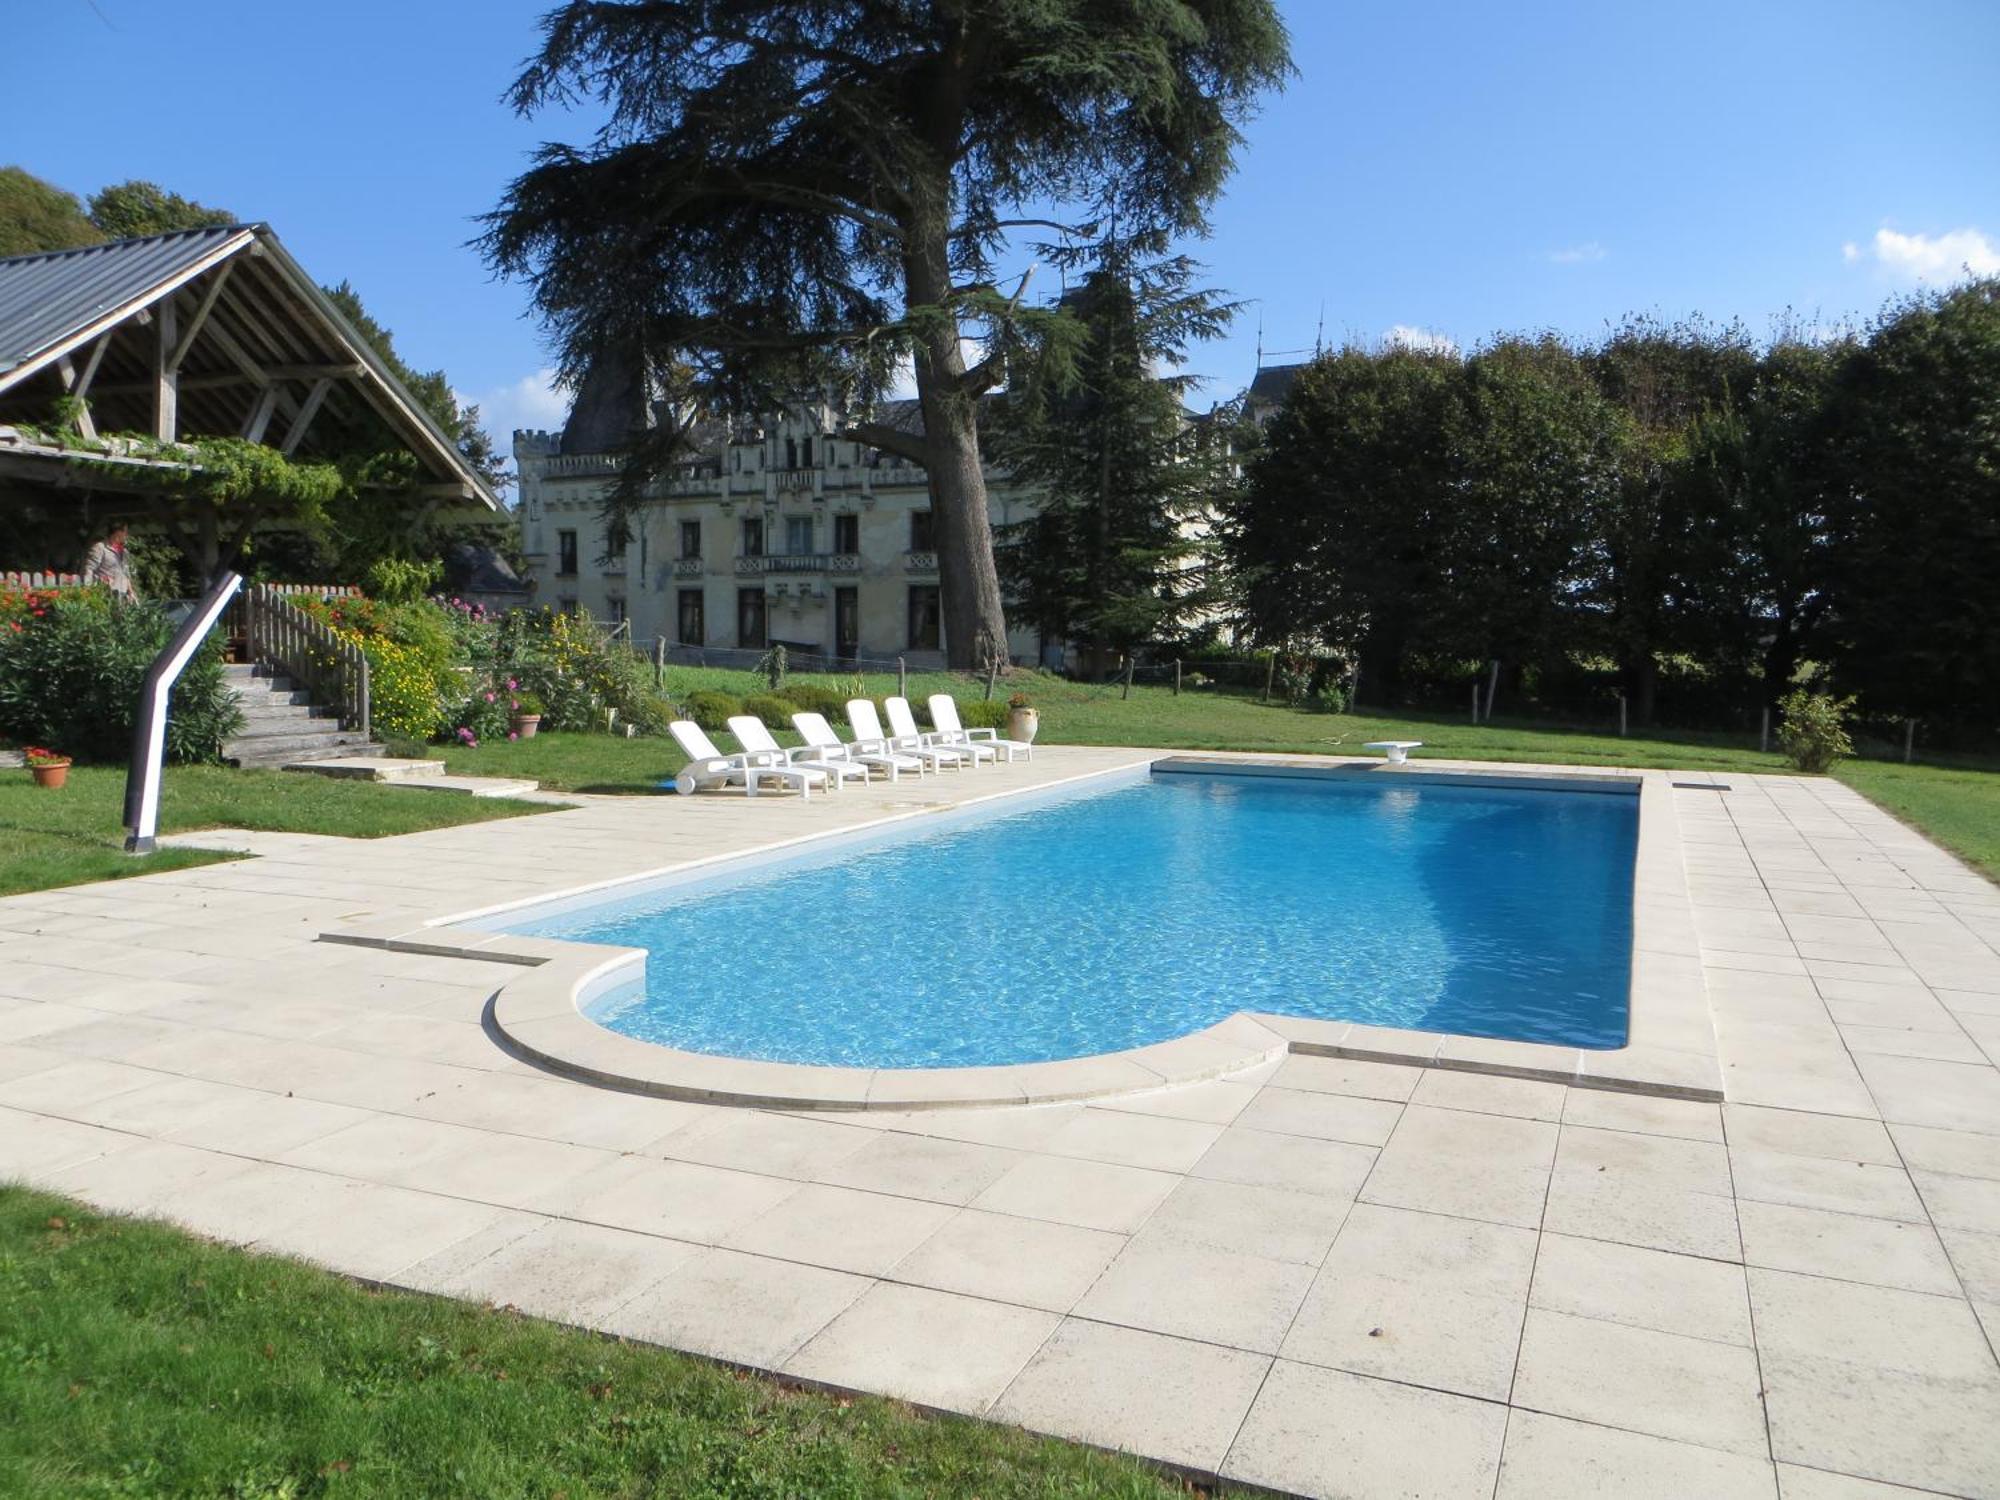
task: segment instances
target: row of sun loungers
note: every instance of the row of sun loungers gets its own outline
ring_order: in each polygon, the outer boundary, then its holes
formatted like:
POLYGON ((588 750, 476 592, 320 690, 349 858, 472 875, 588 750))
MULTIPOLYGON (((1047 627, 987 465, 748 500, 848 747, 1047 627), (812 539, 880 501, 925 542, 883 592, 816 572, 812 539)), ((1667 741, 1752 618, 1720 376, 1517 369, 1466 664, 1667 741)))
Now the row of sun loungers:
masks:
POLYGON ((700 726, 686 719, 672 723, 669 732, 690 760, 675 779, 676 790, 686 796, 706 787, 741 786, 752 797, 763 787, 794 788, 805 798, 815 789, 841 789, 850 779, 865 783, 879 771, 895 782, 905 771, 917 775, 1032 757, 1031 744, 1000 737, 992 728, 963 728, 953 696, 938 693, 927 700, 933 729, 920 731, 908 700, 897 696, 884 700, 890 726, 885 733, 872 699, 854 699, 845 706, 853 738, 845 742, 823 715, 807 711, 792 715, 793 726, 805 743, 789 749, 778 744, 760 718, 745 715, 729 718, 728 729, 742 747, 739 754, 723 755, 700 726))

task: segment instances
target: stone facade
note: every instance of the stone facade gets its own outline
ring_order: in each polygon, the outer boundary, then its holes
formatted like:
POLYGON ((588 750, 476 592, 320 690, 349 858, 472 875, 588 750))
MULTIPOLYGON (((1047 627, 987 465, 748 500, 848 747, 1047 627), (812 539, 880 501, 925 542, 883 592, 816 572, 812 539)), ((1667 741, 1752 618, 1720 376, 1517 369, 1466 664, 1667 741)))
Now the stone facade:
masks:
MULTIPOLYGON (((806 409, 732 426, 716 423, 695 458, 657 485, 621 551, 611 551, 600 510, 617 464, 601 452, 572 452, 563 435, 531 430, 514 433, 523 544, 537 602, 586 611, 601 621, 629 621, 633 639, 695 648, 760 650, 777 641, 790 649, 844 659, 906 659, 912 668, 943 663, 936 554, 930 542, 931 503, 924 470, 904 459, 830 434, 830 413, 806 409)), ((997 528, 1032 515, 1032 497, 1002 471, 988 467, 989 517, 997 528)), ((1042 647, 1032 632, 1015 631, 1009 644, 1016 661, 1035 662, 1042 647)))

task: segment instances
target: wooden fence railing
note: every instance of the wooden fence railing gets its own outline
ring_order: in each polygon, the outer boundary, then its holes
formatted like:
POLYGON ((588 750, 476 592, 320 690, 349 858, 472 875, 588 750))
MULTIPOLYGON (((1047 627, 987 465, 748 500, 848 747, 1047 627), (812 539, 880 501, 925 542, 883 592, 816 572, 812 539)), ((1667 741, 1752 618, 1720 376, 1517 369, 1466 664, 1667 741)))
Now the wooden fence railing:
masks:
POLYGON ((34 571, 10 571, 0 571, 0 589, 12 590, 49 589, 82 586, 81 576, 73 573, 34 571))
POLYGON ((345 589, 321 591, 305 585, 250 584, 242 594, 242 629, 250 660, 274 666, 307 689, 316 705, 339 708, 343 727, 367 735, 371 732, 369 665, 360 648, 336 634, 330 627, 297 607, 288 596, 359 592, 345 589))

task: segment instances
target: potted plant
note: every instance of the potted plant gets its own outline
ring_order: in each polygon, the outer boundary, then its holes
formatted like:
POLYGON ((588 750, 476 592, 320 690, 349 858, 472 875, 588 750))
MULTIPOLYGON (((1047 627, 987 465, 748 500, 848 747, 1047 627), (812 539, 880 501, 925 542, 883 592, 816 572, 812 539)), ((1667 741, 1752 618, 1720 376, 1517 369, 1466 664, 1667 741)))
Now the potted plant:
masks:
POLYGON ((23 757, 38 786, 51 789, 60 789, 65 785, 68 771, 72 763, 71 757, 44 747, 28 746, 23 748, 23 757))
POLYGON ((510 696, 510 734, 516 738, 531 738, 536 735, 544 712, 544 707, 539 697, 531 691, 520 688, 516 680, 510 678, 507 685, 510 696))
POLYGON ((1008 700, 1008 738, 1032 745, 1038 732, 1039 723, 1037 711, 1025 694, 1016 692, 1008 700))

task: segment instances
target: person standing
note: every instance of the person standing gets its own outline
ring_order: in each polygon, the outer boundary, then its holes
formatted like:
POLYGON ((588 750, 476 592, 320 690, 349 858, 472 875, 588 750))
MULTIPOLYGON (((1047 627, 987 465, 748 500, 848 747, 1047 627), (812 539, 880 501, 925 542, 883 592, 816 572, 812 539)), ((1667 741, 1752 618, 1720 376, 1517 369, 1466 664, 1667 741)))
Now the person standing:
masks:
POLYGON ((90 585, 104 584, 116 596, 129 600, 136 600, 137 594, 129 572, 126 545, 129 533, 127 525, 121 521, 113 521, 107 527, 102 538, 94 543, 86 554, 81 571, 84 583, 90 585))

